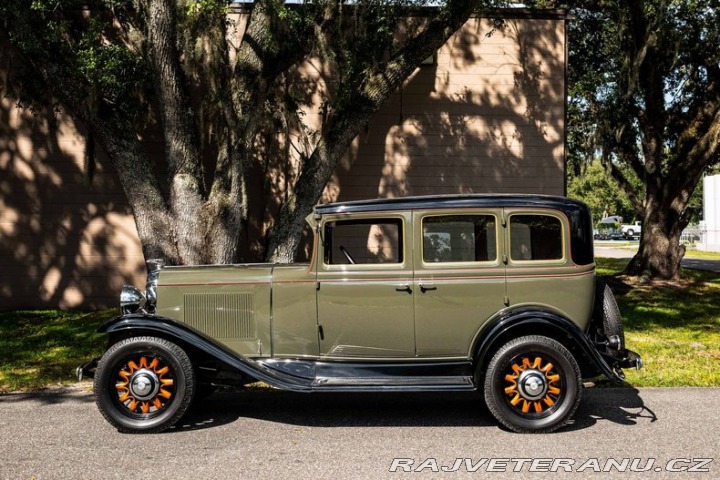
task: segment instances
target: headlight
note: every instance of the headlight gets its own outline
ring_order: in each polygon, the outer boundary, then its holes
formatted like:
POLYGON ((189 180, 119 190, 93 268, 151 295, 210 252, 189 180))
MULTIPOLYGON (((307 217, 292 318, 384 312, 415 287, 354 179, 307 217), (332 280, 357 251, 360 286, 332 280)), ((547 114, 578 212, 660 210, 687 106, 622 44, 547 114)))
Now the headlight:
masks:
POLYGON ((124 285, 121 291, 120 302, 121 310, 123 314, 134 313, 144 306, 146 301, 145 297, 141 291, 134 286, 124 285))

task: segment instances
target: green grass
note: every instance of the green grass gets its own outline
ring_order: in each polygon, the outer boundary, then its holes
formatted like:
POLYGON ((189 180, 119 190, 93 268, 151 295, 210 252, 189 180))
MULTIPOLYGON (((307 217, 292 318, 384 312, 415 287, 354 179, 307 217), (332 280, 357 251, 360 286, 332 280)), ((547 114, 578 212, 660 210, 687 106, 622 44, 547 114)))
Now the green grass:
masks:
POLYGON ((693 248, 687 248, 685 255, 686 258, 708 259, 711 260, 720 260, 720 252, 714 252, 700 251, 693 248))
POLYGON ((102 353, 106 340, 104 335, 96 334, 95 330, 100 324, 116 315, 118 309, 109 309, 90 313, 83 312, 51 310, 45 311, 20 311, 0 313, 0 392, 36 389, 51 385, 75 383, 74 371, 78 364, 102 353))
MULTIPOLYGON (((720 293, 720 275, 688 269, 683 269, 684 281, 680 284, 643 285, 629 284, 632 280, 614 276, 610 280, 623 316, 627 347, 641 354, 646 366, 640 372, 626 371, 628 382, 636 386, 720 386, 720 293)), ((599 275, 616 275, 624 269, 628 260, 618 259, 597 259, 599 275)))

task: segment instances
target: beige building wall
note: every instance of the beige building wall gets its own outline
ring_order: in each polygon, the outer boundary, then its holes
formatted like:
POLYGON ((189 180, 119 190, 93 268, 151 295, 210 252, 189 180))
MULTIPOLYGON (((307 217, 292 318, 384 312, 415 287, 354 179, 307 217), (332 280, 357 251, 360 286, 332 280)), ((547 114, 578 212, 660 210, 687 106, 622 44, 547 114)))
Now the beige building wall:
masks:
POLYGON ((508 19, 504 29, 494 28, 489 20, 473 18, 439 51, 434 65, 424 65, 409 79, 401 90, 392 96, 370 124, 366 132, 358 137, 325 192, 324 201, 448 193, 535 193, 563 195, 565 188, 565 22, 555 19, 508 19))
MULTIPOLYGON (((503 29, 493 28, 491 22, 474 17, 439 50, 432 65, 423 65, 387 103, 354 142, 323 194, 323 202, 370 198, 443 193, 482 193, 495 192, 564 194, 565 71, 565 19, 553 17, 508 19, 503 29)), ((92 182, 88 182, 84 166, 85 136, 65 114, 37 115, 16 107, 5 95, 0 101, 0 309, 58 307, 64 308, 114 306, 122 283, 143 285, 145 272, 141 250, 130 210, 109 163, 100 155, 92 182)), ((279 138, 275 152, 286 152, 291 157, 268 170, 269 181, 259 180, 252 185, 251 219, 246 248, 248 257, 271 222, 280 198, 297 173, 296 149, 302 150, 306 136, 295 130, 279 138)), ((322 81, 310 105, 305 106, 304 122, 310 129, 320 126, 319 106, 323 99, 322 81)), ((310 62, 300 70, 302 78, 322 76, 322 66, 310 62)), ((0 87, 4 84, 4 62, 0 62, 0 87)), ((162 147, 152 143, 147 149, 162 151, 162 147)))

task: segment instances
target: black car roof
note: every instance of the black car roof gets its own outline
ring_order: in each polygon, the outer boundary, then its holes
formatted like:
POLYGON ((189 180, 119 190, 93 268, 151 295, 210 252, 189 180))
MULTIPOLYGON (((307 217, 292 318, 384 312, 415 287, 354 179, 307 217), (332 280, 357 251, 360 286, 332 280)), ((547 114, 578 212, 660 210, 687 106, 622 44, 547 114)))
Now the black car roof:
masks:
POLYGON ((513 194, 456 194, 452 195, 437 195, 367 200, 340 202, 315 206, 315 212, 322 215, 326 214, 364 212, 396 210, 429 209, 479 207, 546 207, 558 209, 564 211, 588 208, 581 202, 564 197, 545 195, 513 194))

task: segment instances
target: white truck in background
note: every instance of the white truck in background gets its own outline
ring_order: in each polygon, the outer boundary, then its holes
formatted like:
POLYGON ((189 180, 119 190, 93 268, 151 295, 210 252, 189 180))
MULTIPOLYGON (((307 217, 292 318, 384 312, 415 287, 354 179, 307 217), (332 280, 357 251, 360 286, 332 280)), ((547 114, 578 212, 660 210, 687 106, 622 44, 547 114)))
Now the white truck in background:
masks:
POLYGON ((641 222, 636 220, 633 224, 625 224, 621 225, 621 233, 627 238, 639 237, 641 233, 642 229, 641 222))

